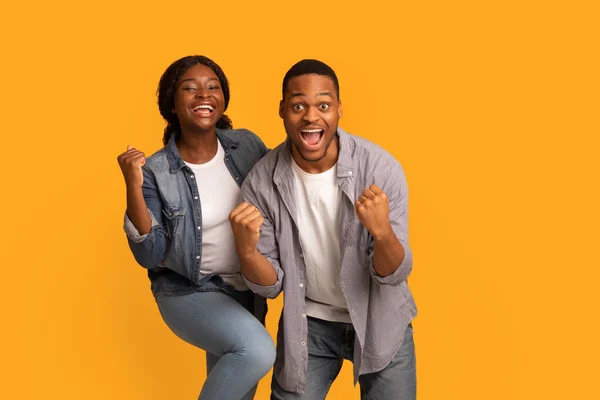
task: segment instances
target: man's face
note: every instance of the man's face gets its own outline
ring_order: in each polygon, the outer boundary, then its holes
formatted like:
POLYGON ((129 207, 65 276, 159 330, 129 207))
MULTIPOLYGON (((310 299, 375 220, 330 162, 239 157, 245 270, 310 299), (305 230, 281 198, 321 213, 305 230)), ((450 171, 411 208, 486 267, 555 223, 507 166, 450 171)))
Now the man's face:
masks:
POLYGON ((339 119, 342 115, 341 103, 337 97, 335 85, 329 77, 313 74, 308 74, 295 77, 288 81, 284 94, 284 98, 280 103, 279 113, 284 122, 286 132, 292 143, 292 156, 301 168, 311 173, 322 172, 333 166, 337 160, 338 150, 337 137, 336 133, 339 119))

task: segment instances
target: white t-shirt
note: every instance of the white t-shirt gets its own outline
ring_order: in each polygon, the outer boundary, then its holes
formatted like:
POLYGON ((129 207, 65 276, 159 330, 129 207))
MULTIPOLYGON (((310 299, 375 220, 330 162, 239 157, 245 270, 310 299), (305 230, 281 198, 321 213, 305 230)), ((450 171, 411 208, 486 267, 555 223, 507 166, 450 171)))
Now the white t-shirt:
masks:
POLYGON ((225 282, 238 290, 249 290, 241 275, 239 260, 237 256, 233 233, 229 221, 229 214, 240 202, 240 189, 227 168, 224 161, 225 153, 219 141, 216 155, 209 161, 203 164, 185 164, 193 170, 197 185, 201 204, 202 216, 202 251, 200 271, 204 274, 219 274, 225 282))
POLYGON ((306 267, 307 280, 306 299, 307 315, 324 320, 340 322, 351 322, 346 302, 340 287, 340 281, 341 259, 339 245, 340 209, 343 193, 337 182, 337 165, 325 172, 317 174, 311 174, 302 170, 292 158, 292 165, 296 195, 297 217, 302 252, 306 267))

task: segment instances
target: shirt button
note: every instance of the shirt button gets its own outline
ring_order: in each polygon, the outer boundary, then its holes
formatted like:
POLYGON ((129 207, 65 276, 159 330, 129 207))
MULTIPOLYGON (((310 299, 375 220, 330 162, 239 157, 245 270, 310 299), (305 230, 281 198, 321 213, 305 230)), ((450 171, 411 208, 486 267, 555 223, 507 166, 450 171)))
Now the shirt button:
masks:
POLYGON ((194 175, 190 175, 190 178, 194 178, 194 175))
POLYGON ((239 180, 240 179, 238 175, 237 177, 236 175, 235 180, 239 180))
POLYGON ((301 254, 300 252, 300 258, 303 258, 304 257, 302 252, 301 254))
POLYGON ((198 226, 197 229, 200 230, 201 230, 201 226, 198 226))
POLYGON ((305 346, 307 344, 303 341, 301 342, 302 346, 305 346))
POLYGON ((348 174, 351 175, 353 174, 352 171, 349 171, 348 174))
POLYGON ((198 196, 196 196, 193 198, 197 200, 198 198, 198 196))
POLYGON ((305 284, 301 283, 300 282, 299 287, 303 288, 305 286, 303 285, 305 284))
POLYGON ((200 259, 200 258, 199 254, 197 257, 196 255, 196 259, 200 259))
POLYGON ((303 318, 306 318, 306 314, 304 312, 302 315, 303 318))

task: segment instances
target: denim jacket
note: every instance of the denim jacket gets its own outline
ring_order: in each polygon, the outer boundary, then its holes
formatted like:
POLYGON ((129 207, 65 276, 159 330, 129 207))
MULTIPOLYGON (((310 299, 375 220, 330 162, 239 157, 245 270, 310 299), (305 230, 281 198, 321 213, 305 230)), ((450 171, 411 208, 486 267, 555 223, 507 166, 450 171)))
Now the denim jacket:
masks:
MULTIPOLYGON (((195 177, 180 155, 173 135, 166 146, 148 158, 143 168, 144 181, 142 189, 152 222, 151 232, 141 236, 126 214, 124 226, 130 248, 137 262, 142 266, 147 268, 153 294, 182 295, 196 291, 225 289, 221 277, 214 275, 205 275, 200 272, 202 253, 202 217, 200 197, 195 177)), ((259 137, 246 129, 226 130, 217 129, 216 134, 225 152, 225 163, 232 176, 240 187, 251 168, 269 151, 259 137)))

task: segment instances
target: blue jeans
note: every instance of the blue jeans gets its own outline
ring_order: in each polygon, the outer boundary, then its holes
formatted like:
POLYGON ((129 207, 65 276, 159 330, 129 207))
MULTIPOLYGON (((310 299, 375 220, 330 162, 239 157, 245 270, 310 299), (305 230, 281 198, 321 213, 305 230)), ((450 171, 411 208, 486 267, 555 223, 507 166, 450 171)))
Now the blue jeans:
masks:
MULTIPOLYGON (((272 391, 271 400, 321 400, 325 399, 331 385, 341 370, 344 359, 353 361, 355 333, 352 324, 326 321, 314 318, 308 316, 308 350, 309 354, 307 369, 306 386, 304 394, 300 394, 284 391, 273 377, 271 387, 272 391)), ((381 371, 375 373, 360 375, 358 379, 360 386, 362 400, 416 400, 416 367, 412 325, 408 324, 406 335, 397 353, 388 366, 381 371)))
POLYGON ((199 396, 199 400, 248 400, 253 399, 258 381, 271 369, 275 359, 275 348, 272 338, 258 319, 250 311, 254 297, 251 292, 235 292, 231 295, 211 291, 207 292, 196 292, 181 296, 172 296, 158 295, 157 301, 162 316, 166 324, 178 337, 191 344, 206 351, 207 369, 208 375, 199 396))

